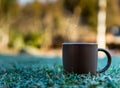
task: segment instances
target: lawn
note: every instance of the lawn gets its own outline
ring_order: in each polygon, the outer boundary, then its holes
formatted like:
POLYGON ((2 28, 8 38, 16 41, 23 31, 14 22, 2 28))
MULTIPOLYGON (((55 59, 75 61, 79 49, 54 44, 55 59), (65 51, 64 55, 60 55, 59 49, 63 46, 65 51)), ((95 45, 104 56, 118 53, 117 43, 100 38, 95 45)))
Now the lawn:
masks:
MULTIPOLYGON (((67 75, 63 73, 62 59, 59 57, 38 57, 27 55, 2 55, 1 53, 0 58, 0 88, 120 88, 120 60, 120 56, 112 56, 112 64, 111 66, 105 73, 99 74, 95 76, 91 76, 90 74, 86 75, 68 74, 67 75)), ((106 62, 106 59, 101 59, 99 60, 98 69, 103 68, 106 62)))

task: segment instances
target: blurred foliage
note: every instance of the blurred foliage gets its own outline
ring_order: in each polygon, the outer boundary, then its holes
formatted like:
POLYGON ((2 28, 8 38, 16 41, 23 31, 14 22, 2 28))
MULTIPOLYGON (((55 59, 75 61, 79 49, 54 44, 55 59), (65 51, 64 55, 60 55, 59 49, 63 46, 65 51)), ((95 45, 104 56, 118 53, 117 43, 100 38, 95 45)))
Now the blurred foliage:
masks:
POLYGON ((52 39, 52 47, 54 48, 58 48, 63 46, 61 45, 65 40, 66 39, 62 37, 64 36, 59 35, 55 35, 52 39))
MULTIPOLYGON (((73 36, 74 38, 74 35, 68 33, 71 33, 68 31, 74 30, 76 29, 78 34, 79 40, 82 41, 84 36, 82 36, 78 33, 82 32, 82 31, 85 25, 87 28, 83 30, 89 31, 96 31, 97 20, 97 1, 95 0, 58 0, 55 2, 51 2, 47 1, 46 3, 39 2, 39 0, 34 0, 33 2, 25 4, 26 5, 20 5, 18 2, 18 0, 0 0, 0 21, 2 21, 5 17, 5 22, 4 20, 3 24, 9 24, 9 44, 7 45, 14 47, 18 46, 19 47, 30 46, 39 47, 37 48, 47 47, 51 47, 55 48, 59 46, 60 47, 62 42, 66 41, 66 38, 68 41, 72 41, 68 38, 66 37, 73 36), (75 25, 77 25, 77 30, 74 26, 75 25), (20 44, 16 44, 15 42, 22 43, 20 44), (72 25, 74 25, 73 26, 69 26, 72 25)), ((4 31, 2 28, 0 30, 4 31)))
POLYGON ((81 15, 80 13, 81 17, 81 22, 82 24, 86 24, 91 26, 96 27, 97 23, 97 17, 98 5, 98 1, 96 0, 64 0, 64 6, 69 12, 74 13, 76 7, 79 6, 81 9, 81 15))
POLYGON ((111 0, 107 0, 107 22, 106 23, 108 27, 112 27, 118 25, 119 27, 120 23, 119 19, 120 17, 120 0, 113 0, 115 1, 111 0))
POLYGON ((81 0, 64 0, 64 6, 66 9, 67 10, 71 12, 72 14, 74 11, 75 8, 77 8, 75 7, 79 5, 81 0))
POLYGON ((18 0, 0 0, 0 15, 1 13, 0 17, 8 16, 13 15, 15 15, 19 8, 17 7, 19 7, 17 1, 18 0))
POLYGON ((38 48, 42 47, 41 46, 41 39, 40 39, 42 35, 43 34, 39 34, 35 33, 37 34, 31 33, 30 33, 24 36, 24 43, 29 46, 34 46, 38 48))
POLYGON ((97 8, 98 10, 97 6, 98 8, 98 3, 97 2, 99 1, 95 0, 81 0, 81 10, 82 8, 81 14, 82 18, 81 16, 82 22, 84 24, 88 24, 92 26, 95 26, 96 28, 97 22, 97 8))
POLYGON ((23 38, 24 38, 22 34, 17 32, 18 31, 10 31, 10 32, 9 36, 10 34, 8 46, 11 48, 19 48, 17 49, 24 47, 24 43, 23 38))

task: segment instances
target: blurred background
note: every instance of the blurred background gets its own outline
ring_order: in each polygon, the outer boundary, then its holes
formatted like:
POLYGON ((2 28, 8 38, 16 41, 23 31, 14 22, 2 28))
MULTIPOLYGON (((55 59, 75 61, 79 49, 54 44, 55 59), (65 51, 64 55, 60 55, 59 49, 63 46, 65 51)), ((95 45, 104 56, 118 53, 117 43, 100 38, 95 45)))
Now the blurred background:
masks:
POLYGON ((44 54, 49 55, 56 55, 61 56, 61 51, 63 41, 64 42, 94 42, 103 43, 103 48, 106 48, 110 50, 114 53, 119 55, 120 43, 120 8, 120 0, 68 0, 0 0, 0 53, 4 53, 19 54, 23 53, 36 55, 40 55, 44 54))

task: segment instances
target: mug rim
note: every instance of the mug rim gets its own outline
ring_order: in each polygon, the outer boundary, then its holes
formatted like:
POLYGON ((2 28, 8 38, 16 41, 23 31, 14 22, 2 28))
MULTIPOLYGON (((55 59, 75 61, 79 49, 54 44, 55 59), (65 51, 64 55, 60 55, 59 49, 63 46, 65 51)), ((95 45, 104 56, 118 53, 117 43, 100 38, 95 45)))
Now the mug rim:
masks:
POLYGON ((77 45, 97 45, 97 43, 93 43, 81 42, 65 42, 61 44, 64 45, 74 45, 72 44, 77 45))

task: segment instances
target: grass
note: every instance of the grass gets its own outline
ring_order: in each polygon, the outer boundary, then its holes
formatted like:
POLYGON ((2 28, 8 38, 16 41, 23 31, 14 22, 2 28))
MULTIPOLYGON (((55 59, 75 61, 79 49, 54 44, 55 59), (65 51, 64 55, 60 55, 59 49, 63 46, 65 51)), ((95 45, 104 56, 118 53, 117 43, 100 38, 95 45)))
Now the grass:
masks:
MULTIPOLYGON (((2 59, 8 64, 1 64, 0 69, 0 88, 120 88, 120 65, 118 64, 113 66, 107 71, 105 73, 99 74, 95 76, 91 76, 91 74, 86 75, 68 74, 64 74, 63 72, 63 68, 61 64, 56 62, 54 62, 50 65, 45 64, 43 65, 39 65, 42 63, 41 59, 34 58, 34 60, 32 59, 27 59, 28 58, 29 57, 25 57, 28 61, 24 61, 24 59, 20 57, 22 59, 20 60, 14 61, 14 59, 13 58, 13 62, 9 60, 7 63, 7 59, 2 59), (32 63, 33 62, 35 63, 32 63)), ((49 60, 47 61, 50 63, 49 60)), ((2 58, 4 57, 2 56, 1 56, 2 58)), ((15 56, 14 58, 16 58, 15 56)), ((51 60, 52 61, 52 58, 51 60)))

